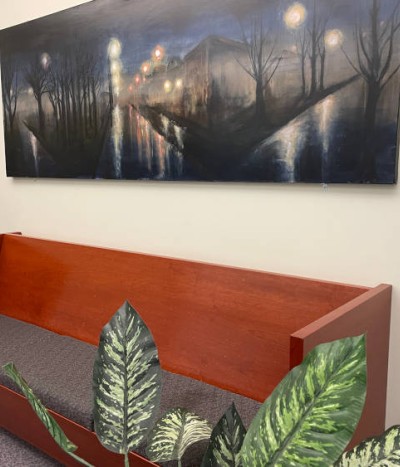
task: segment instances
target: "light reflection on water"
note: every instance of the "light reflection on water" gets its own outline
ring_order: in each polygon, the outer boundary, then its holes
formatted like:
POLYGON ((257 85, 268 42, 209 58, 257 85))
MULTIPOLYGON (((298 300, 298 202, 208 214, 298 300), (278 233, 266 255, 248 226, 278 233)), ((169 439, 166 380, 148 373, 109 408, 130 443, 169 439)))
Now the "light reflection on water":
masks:
POLYGON ((150 173, 152 164, 151 159, 152 150, 151 145, 151 137, 150 124, 138 113, 133 110, 133 108, 130 108, 130 121, 129 126, 131 129, 133 136, 135 127, 136 127, 136 136, 138 156, 138 160, 139 164, 147 168, 150 173))
POLYGON ((337 100, 334 95, 331 95, 315 106, 315 115, 319 124, 319 130, 321 137, 324 152, 328 152, 329 148, 331 127, 333 122, 336 117, 336 108, 337 100))
POLYGON ((123 117, 122 112, 118 104, 112 111, 112 132, 113 152, 114 152, 113 156, 114 167, 116 178, 122 178, 122 167, 121 163, 122 157, 123 133, 123 117))
POLYGON ((39 167, 38 148, 38 143, 37 139, 32 132, 29 132, 29 138, 32 151, 33 159, 34 157, 35 175, 39 177, 39 167))
POLYGON ((168 131, 170 120, 164 115, 161 116, 161 121, 163 129, 164 134, 168 134, 168 131))
POLYGON ((335 120, 337 116, 337 99, 334 95, 330 95, 314 107, 314 112, 322 144, 322 152, 321 156, 322 160, 322 180, 324 181, 329 174, 329 155, 331 140, 332 140, 333 126, 335 120))
POLYGON ((279 181, 295 182, 297 162, 304 153, 311 142, 315 146, 319 144, 322 148, 321 155, 321 165, 322 169, 321 178, 323 181, 329 174, 329 155, 333 138, 334 124, 338 116, 339 111, 338 106, 338 97, 334 95, 330 95, 310 109, 304 112, 264 141, 257 147, 253 154, 253 160, 262 159, 266 157, 271 157, 271 152, 275 157, 275 159, 280 168, 279 181))
POLYGON ((179 150, 182 151, 183 151, 184 147, 184 140, 185 130, 177 125, 174 125, 174 131, 175 135, 178 145, 179 150))
POLYGON ((270 138, 265 142, 269 145, 275 145, 279 154, 278 160, 284 161, 286 172, 285 180, 289 182, 295 182, 295 166, 296 158, 303 148, 306 142, 306 136, 304 132, 303 123, 301 119, 296 119, 289 125, 278 131, 270 138))
POLYGON ((131 138, 134 138, 132 146, 137 148, 137 160, 139 165, 147 171, 149 178, 164 179, 174 177, 178 178, 182 175, 183 167, 183 155, 181 151, 183 144, 184 130, 179 127, 175 124, 171 125, 171 121, 166 117, 162 115, 162 127, 165 137, 153 129, 149 121, 131 107, 129 110, 129 125, 131 138), (174 139, 177 141, 179 148, 175 147, 167 141, 166 136, 170 135, 171 127, 174 132, 174 139))

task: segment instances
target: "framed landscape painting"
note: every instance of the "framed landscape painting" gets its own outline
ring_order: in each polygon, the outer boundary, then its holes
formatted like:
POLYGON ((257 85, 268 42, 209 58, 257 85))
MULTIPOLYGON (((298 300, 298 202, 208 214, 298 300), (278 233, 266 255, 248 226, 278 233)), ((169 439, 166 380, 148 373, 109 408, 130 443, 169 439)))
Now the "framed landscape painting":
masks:
POLYGON ((202 181, 353 183, 395 183, 397 179, 397 146, 400 70, 400 0, 95 0, 74 8, 0 31, 3 106, 7 175, 17 177, 137 179, 202 181))

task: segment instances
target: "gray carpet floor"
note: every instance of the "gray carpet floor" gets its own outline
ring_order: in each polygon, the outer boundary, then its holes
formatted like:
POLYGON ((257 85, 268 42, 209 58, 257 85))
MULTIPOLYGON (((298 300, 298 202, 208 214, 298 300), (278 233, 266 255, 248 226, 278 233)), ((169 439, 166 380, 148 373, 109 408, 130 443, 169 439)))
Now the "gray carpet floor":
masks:
POLYGON ((0 428, 0 467, 59 467, 62 465, 57 462, 23 441, 18 439, 10 433, 0 428))

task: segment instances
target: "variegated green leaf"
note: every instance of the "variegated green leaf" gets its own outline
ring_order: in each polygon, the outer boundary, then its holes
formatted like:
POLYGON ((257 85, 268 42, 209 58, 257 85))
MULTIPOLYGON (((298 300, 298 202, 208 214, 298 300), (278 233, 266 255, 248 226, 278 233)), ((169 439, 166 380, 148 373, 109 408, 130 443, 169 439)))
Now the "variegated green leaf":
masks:
POLYGON ((263 405, 252 422, 244 441, 241 453, 243 465, 248 467, 273 465, 278 467, 301 466, 311 466, 326 467, 336 461, 348 443, 359 420, 365 400, 366 384, 365 338, 363 337, 349 338, 318 346, 308 354, 301 365, 293 369, 282 381, 263 405))
POLYGON ((147 449, 147 456, 154 462, 166 462, 172 460, 180 460, 188 447, 197 442, 205 439, 209 439, 212 429, 209 423, 199 416, 184 409, 177 408, 169 411, 158 421, 149 435, 147 449))
POLYGON ((391 467, 400 465, 400 426, 393 426, 380 436, 374 437, 367 439, 351 450, 343 454, 341 458, 335 463, 335 467, 358 467, 362 466, 375 467, 391 467))
POLYGON ((45 407, 35 395, 32 390, 19 372, 13 363, 9 363, 3 367, 5 372, 17 385, 25 396, 35 412, 42 422, 46 427, 57 444, 66 452, 74 452, 77 448, 66 436, 61 428, 55 420, 49 413, 45 407))
POLYGON ((94 411, 95 431, 102 444, 108 449, 118 453, 125 454, 139 446, 146 436, 149 429, 153 426, 160 400, 161 374, 158 357, 158 353, 151 333, 136 311, 126 302, 117 312, 103 329, 94 367, 93 381, 94 389, 94 411))
POLYGON ((233 403, 214 428, 211 436, 209 445, 202 462, 201 467, 239 467, 240 463, 240 451, 246 434, 246 430, 234 404, 233 403))
POLYGON ((88 467, 94 467, 83 459, 82 459, 74 453, 78 447, 70 441, 56 421, 32 390, 28 384, 19 372, 13 363, 7 363, 3 368, 7 376, 11 378, 21 390, 36 414, 45 426, 56 443, 63 450, 80 463, 88 467))

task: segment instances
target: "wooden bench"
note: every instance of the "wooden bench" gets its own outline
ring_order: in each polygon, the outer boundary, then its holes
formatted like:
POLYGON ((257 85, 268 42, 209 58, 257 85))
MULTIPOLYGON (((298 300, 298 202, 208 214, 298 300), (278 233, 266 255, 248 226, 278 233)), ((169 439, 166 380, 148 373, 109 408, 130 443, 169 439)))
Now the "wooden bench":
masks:
MULTIPOLYGON (((159 350, 161 365, 165 369, 262 402, 290 369, 301 362, 305 354, 317 344, 346 336, 367 334, 368 377, 367 402, 353 443, 384 430, 385 415, 391 296, 391 286, 385 285, 369 288, 175 259, 31 238, 15 234, 0 235, 0 314, 91 344, 96 345, 103 326, 126 299, 137 309, 152 331, 159 350)), ((0 426, 26 440, 67 465, 78 465, 57 447, 28 408, 25 400, 16 392, 0 384, 0 426)), ((104 450, 90 430, 62 416, 54 414, 67 434, 79 447, 78 454, 97 466, 121 465, 121 457, 104 450)), ((141 466, 155 465, 132 452, 132 465, 141 466)))

